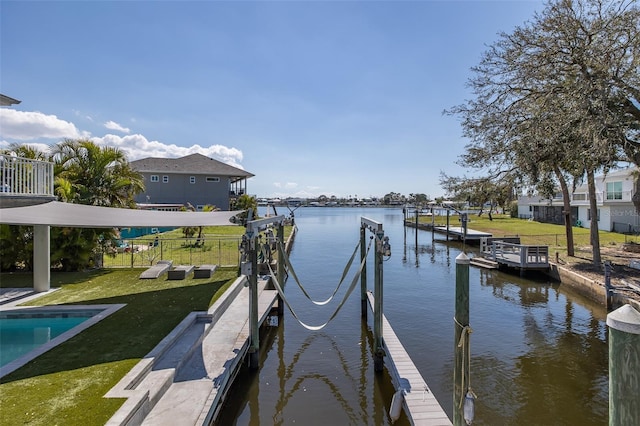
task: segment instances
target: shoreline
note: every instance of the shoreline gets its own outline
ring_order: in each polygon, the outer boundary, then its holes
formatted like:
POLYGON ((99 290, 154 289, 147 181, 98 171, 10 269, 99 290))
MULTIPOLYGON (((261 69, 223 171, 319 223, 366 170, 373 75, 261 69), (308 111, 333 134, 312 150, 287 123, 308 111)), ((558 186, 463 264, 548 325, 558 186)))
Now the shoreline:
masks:
MULTIPOLYGON (((570 269, 553 262, 549 262, 550 267, 546 274, 551 278, 568 287, 593 301, 606 305, 605 287, 604 282, 597 281, 580 274, 570 269)), ((640 312, 640 297, 634 298, 628 295, 615 292, 612 296, 612 311, 626 304, 629 304, 640 312)))

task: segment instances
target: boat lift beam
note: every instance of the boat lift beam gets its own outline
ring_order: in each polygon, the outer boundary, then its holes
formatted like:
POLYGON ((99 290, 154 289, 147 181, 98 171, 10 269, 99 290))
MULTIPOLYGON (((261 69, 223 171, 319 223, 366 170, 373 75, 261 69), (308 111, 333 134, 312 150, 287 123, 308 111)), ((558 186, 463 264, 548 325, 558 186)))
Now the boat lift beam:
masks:
MULTIPOLYGON (((366 232, 367 230, 375 234, 376 240, 374 263, 374 353, 374 371, 379 372, 383 370, 385 353, 383 335, 383 256, 390 256, 390 246, 388 242, 388 237, 384 236, 383 224, 362 216, 360 233, 361 241, 361 262, 366 261, 366 232)), ((365 320, 367 315, 367 287, 366 268, 364 268, 361 275, 361 315, 365 320)))
MULTIPOLYGON (((259 233, 271 226, 277 226, 277 237, 282 243, 284 238, 284 231, 285 215, 280 215, 261 219, 251 220, 247 222, 246 229, 241 246, 245 256, 241 265, 241 274, 248 276, 250 294, 249 301, 249 317, 250 337, 249 358, 249 368, 254 370, 259 368, 259 329, 258 306, 258 267, 259 233)), ((284 263, 280 258, 278 261, 278 280, 284 283, 284 263)), ((283 302, 278 296, 278 313, 282 313, 283 302)))

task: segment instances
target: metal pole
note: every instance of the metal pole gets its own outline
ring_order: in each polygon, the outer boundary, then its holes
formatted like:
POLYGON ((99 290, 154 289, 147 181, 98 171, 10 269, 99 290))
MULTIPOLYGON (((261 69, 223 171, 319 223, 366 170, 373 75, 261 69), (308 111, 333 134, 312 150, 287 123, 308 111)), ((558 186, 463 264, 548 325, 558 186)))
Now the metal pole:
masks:
MULTIPOLYGON (((367 318, 367 276, 366 265, 362 270, 360 279, 361 283, 361 316, 365 321, 367 318)), ((361 226, 360 231, 360 262, 365 261, 366 253, 366 228, 363 226, 361 226)))
POLYGON ((384 232, 380 231, 376 233, 376 242, 374 276, 375 287, 374 290, 374 336, 375 340, 374 371, 379 372, 383 370, 384 364, 383 357, 384 359, 383 322, 383 249, 382 244, 384 236, 384 232))
POLYGON ((611 275, 611 265, 609 261, 605 261, 604 282, 605 280, 605 305, 608 312, 611 308, 612 304, 612 298, 611 275))
POLYGON ((416 206, 415 228, 416 228, 415 233, 415 237, 416 251, 418 247, 418 236, 419 218, 419 213, 416 206))
POLYGON ((251 273, 249 277, 249 282, 250 296, 249 294, 250 304, 249 319, 251 343, 249 350, 249 369, 258 369, 259 365, 259 335, 258 312, 258 297, 257 274, 258 270, 257 257, 258 238, 257 233, 250 242, 251 246, 249 253, 251 265, 251 273))
POLYGON ((469 340, 467 335, 463 338, 463 334, 468 332, 464 329, 469 326, 469 259, 464 253, 460 253, 456 258, 456 275, 455 308, 454 327, 455 331, 454 338, 454 374, 453 409, 453 426, 462 426, 466 424, 464 418, 462 404, 466 393, 469 380, 469 340))
MULTIPOLYGON (((284 288, 285 276, 285 264, 284 260, 282 256, 278 255, 278 267, 277 278, 282 288, 284 288)), ((287 250, 286 249, 284 239, 284 227, 282 223, 280 223, 277 230, 277 239, 281 242, 283 247, 283 251, 287 250)), ((277 310, 279 318, 284 314, 284 302, 279 294, 278 296, 278 308, 277 310)))
POLYGON ((451 209, 447 208, 446 223, 446 241, 449 241, 449 236, 450 218, 450 210, 451 209))
POLYGON ((608 314, 606 322, 609 329, 609 426, 635 425, 640 424, 640 312, 627 304, 608 314))

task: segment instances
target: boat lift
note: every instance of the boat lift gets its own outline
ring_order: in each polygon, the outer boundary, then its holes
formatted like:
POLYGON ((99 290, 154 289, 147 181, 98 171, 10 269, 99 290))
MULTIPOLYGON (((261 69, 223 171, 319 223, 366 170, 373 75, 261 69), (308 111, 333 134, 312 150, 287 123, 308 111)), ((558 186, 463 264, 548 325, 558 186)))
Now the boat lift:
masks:
MULTIPOLYGON (((389 242, 389 238, 384 236, 383 224, 362 216, 361 221, 360 235, 361 241, 361 262, 366 255, 365 243, 367 230, 375 234, 376 242, 374 261, 374 318, 373 322, 374 328, 374 371, 379 372, 383 370, 385 353, 383 335, 383 256, 389 257, 391 254, 391 248, 389 242)), ((361 279, 361 317, 366 320, 367 316, 367 285, 366 268, 362 270, 361 279)))
MULTIPOLYGON (((284 241, 284 227, 285 217, 281 215, 267 218, 247 221, 246 227, 246 231, 242 238, 241 249, 244 253, 244 260, 241 264, 241 274, 247 276, 250 290, 249 307, 250 343, 249 352, 249 369, 257 369, 259 366, 259 329, 258 306, 258 264, 259 234, 271 226, 277 226, 277 237, 280 241, 284 241)), ((278 279, 284 278, 284 262, 278 261, 278 279)), ((278 313, 281 314, 283 309, 283 302, 278 295, 278 313)), ((250 212, 249 219, 252 216, 250 212)))

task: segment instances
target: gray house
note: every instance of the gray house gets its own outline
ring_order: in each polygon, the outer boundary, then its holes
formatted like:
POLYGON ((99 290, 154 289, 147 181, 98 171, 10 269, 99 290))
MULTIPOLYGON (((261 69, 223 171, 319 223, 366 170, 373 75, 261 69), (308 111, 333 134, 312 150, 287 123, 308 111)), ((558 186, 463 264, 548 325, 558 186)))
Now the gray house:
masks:
POLYGON ((130 162, 131 167, 144 176, 145 184, 145 192, 138 195, 135 200, 141 208, 164 210, 176 210, 188 203, 200 211, 206 204, 213 205, 220 210, 229 210, 231 201, 238 196, 246 193, 247 179, 255 175, 246 171, 213 159, 201 154, 193 154, 180 158, 147 158, 130 162))

